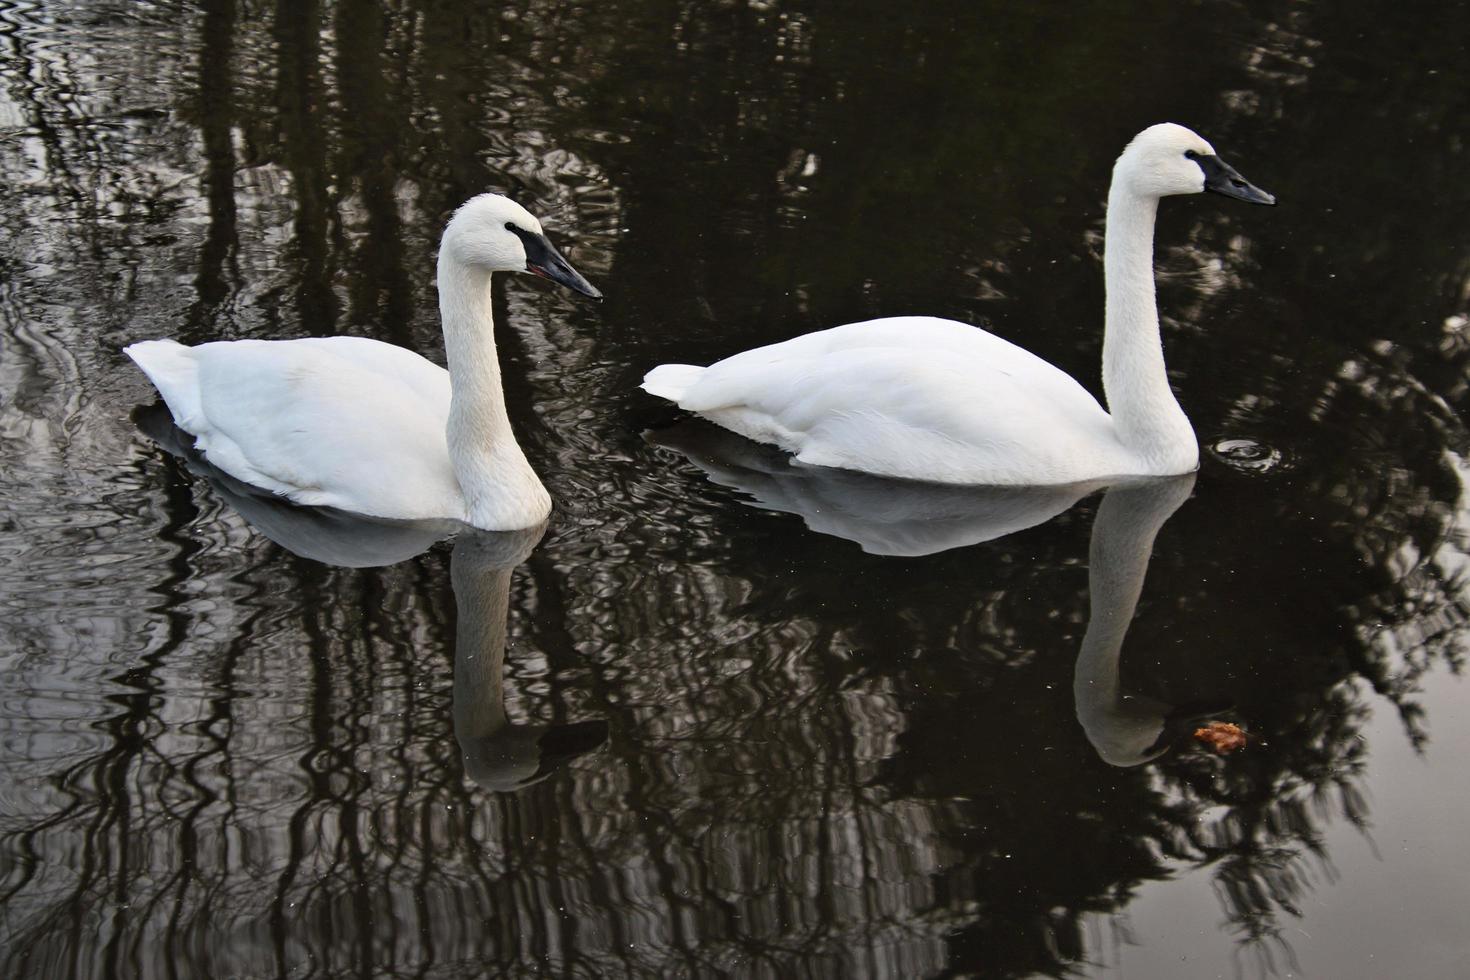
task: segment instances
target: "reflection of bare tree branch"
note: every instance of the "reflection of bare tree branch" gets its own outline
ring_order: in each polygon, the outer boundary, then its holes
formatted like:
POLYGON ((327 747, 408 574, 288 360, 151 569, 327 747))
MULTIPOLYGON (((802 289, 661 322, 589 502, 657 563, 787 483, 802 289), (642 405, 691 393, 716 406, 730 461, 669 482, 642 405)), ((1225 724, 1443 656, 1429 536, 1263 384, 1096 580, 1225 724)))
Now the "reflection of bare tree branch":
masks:
POLYGON ((196 282, 199 304, 187 341, 201 343, 209 333, 208 315, 228 296, 230 289, 225 280, 225 268, 237 244, 235 189, 236 162, 232 131, 235 120, 232 92, 233 39, 237 26, 235 0, 211 0, 205 11, 202 24, 198 79, 197 115, 206 167, 202 178, 210 219, 199 258, 196 282))
POLYGON ((344 132, 337 145, 351 154, 334 168, 338 173, 355 174, 368 229, 358 253, 364 265, 351 280, 355 287, 349 316, 354 324, 375 325, 380 337, 397 344, 412 345, 408 330, 414 302, 421 299, 411 288, 404 267, 403 229, 398 210, 400 175, 398 152, 403 133, 412 130, 400 89, 389 90, 390 79, 401 86, 404 79, 394 76, 385 46, 390 38, 381 4, 374 0, 347 0, 338 4, 333 22, 337 45, 336 69, 344 132))
POLYGON ((329 198, 328 186, 332 179, 328 163, 327 98, 321 78, 321 11, 317 0, 279 0, 274 17, 274 36, 278 52, 276 90, 278 136, 295 201, 293 246, 301 263, 295 297, 300 319, 313 336, 335 333, 338 304, 331 286, 337 268, 328 262, 336 254, 340 233, 340 219, 329 198))

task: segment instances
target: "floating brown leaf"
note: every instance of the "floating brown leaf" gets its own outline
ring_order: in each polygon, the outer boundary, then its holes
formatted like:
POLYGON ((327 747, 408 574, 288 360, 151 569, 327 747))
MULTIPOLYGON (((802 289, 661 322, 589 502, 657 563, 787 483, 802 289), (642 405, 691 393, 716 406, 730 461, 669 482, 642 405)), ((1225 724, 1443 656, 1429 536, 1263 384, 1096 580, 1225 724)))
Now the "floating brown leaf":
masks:
POLYGON ((1218 754, 1228 754, 1242 748, 1247 744, 1248 736, 1245 731, 1235 724, 1224 722, 1212 722, 1194 731, 1194 738, 1206 744, 1218 754))

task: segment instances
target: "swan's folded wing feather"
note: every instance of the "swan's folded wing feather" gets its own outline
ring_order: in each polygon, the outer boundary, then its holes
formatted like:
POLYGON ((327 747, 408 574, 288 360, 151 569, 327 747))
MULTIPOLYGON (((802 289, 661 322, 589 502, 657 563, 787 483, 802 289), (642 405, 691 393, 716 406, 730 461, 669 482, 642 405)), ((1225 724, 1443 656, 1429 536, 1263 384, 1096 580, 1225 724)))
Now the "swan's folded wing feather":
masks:
POLYGON ((238 479, 282 493, 298 503, 335 507, 363 514, 416 518, 458 516, 462 506, 444 439, 450 392, 447 373, 405 349, 360 338, 317 338, 299 341, 243 341, 206 344, 195 348, 203 425, 188 427, 211 462, 238 479))
POLYGON ((450 393, 449 375, 444 368, 405 348, 364 337, 343 336, 326 338, 307 338, 283 342, 298 345, 304 350, 313 350, 353 363, 364 372, 400 382, 436 409, 442 405, 443 413, 447 415, 450 393))

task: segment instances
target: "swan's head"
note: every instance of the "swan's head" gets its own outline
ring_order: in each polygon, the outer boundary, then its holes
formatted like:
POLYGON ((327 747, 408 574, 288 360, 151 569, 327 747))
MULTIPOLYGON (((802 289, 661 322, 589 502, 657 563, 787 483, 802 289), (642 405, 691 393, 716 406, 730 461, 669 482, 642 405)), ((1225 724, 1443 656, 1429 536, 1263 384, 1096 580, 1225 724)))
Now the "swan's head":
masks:
POLYGON ((600 299, 602 294, 568 263, 546 236, 538 220, 516 202, 498 194, 482 194, 471 199, 457 210, 446 228, 441 245, 441 254, 458 264, 491 272, 529 272, 551 280, 592 298, 600 299))
POLYGON ((1145 129, 1130 142, 1118 159, 1114 169, 1114 181, 1141 197, 1159 197, 1208 191, 1254 204, 1275 205, 1274 196, 1253 185, 1220 158, 1208 142, 1188 128, 1172 123, 1161 123, 1145 129))

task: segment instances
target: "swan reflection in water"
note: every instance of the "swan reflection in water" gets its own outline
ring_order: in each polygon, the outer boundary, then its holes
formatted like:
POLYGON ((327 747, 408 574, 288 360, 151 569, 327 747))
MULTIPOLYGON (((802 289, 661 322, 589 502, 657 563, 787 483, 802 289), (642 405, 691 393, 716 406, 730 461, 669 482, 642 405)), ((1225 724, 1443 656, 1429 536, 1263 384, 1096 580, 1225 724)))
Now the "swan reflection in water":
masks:
POLYGON ((571 761, 599 747, 608 737, 608 724, 602 719, 551 725, 517 724, 508 718, 504 705, 503 675, 511 576, 542 538, 545 526, 514 532, 467 531, 456 537, 451 558, 451 576, 457 611, 453 700, 454 730, 462 752, 467 775, 485 789, 504 792, 517 790, 538 782, 571 761))
POLYGON ((1173 743, 1186 736, 1198 720, 1230 709, 1229 701, 1203 701, 1172 705, 1147 696, 1125 694, 1120 681, 1120 658, 1125 637, 1141 593, 1155 538, 1160 528, 1191 494, 1196 474, 1115 485, 1107 489, 1095 516, 1089 551, 1090 616, 1074 669, 1073 690, 1077 719, 1100 758, 1113 766, 1126 767, 1143 764, 1165 753, 1173 743))
POLYGON ((468 777, 487 790, 510 793, 540 781, 573 760, 599 747, 608 737, 608 724, 602 719, 554 725, 523 724, 512 721, 505 710, 503 680, 511 577, 540 541, 546 524, 529 529, 499 532, 478 530, 454 521, 391 521, 325 508, 300 506, 237 480, 210 464, 192 446, 193 439, 175 426, 164 404, 138 408, 133 417, 139 429, 166 451, 178 457, 191 473, 207 481, 218 495, 264 536, 296 555, 325 564, 353 568, 381 567, 411 559, 450 535, 455 535, 450 568, 456 609, 453 697, 453 725, 468 777))
POLYGON ((811 530, 853 541, 868 553, 886 556, 919 557, 997 539, 1053 519, 1093 492, 1106 489, 1092 531, 1089 566, 1090 618, 1075 665, 1073 689, 1077 719, 1101 760, 1124 768, 1152 761, 1189 732, 1195 720, 1229 709, 1228 701, 1199 701, 1174 706, 1146 696, 1124 693, 1119 675, 1123 642, 1142 590, 1155 535, 1193 490, 1195 474, 1112 483, 1097 481, 1050 487, 974 487, 896 480, 839 469, 794 464, 788 454, 743 438, 702 420, 690 419, 644 435, 648 443, 682 453, 714 481, 748 495, 752 506, 800 516, 811 530))

